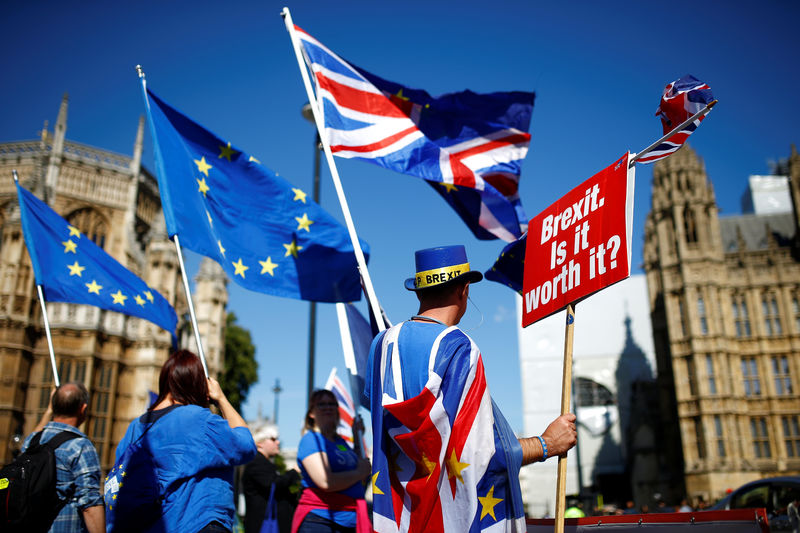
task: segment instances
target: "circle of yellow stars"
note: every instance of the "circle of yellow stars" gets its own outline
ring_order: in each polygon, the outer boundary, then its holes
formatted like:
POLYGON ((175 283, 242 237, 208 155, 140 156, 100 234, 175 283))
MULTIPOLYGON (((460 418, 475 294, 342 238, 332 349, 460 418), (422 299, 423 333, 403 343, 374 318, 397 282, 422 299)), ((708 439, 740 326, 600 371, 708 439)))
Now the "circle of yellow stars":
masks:
MULTIPOLYGON (((79 244, 82 236, 79 230, 74 226, 68 224, 67 229, 69 234, 66 241, 61 241, 61 245, 64 247, 63 254, 74 254, 78 258, 79 244)), ((135 294, 133 297, 134 302, 140 307, 144 308, 148 302, 153 305, 155 299, 151 290, 145 290, 140 294, 135 294)), ((80 264, 79 259, 76 258, 73 263, 66 265, 70 277, 75 276, 82 278, 87 267, 80 264)), ((119 287, 117 291, 109 294, 112 300, 111 305, 118 305, 124 308, 130 296, 124 294, 119 287)), ((105 287, 98 283, 97 279, 92 279, 90 282, 84 283, 88 294, 94 294, 98 296, 102 296, 101 292, 105 287)))
MULTIPOLYGON (((213 178, 210 185, 206 178, 211 178, 209 171, 215 167, 207 161, 205 156, 201 155, 200 159, 192 159, 200 176, 196 178, 197 186, 197 192, 201 193, 204 199, 208 198, 208 194, 213 193, 213 178)), ((261 268, 256 270, 261 275, 275 276, 276 270, 280 268, 280 263, 275 261, 272 255, 267 255, 264 260, 256 259, 261 268)), ((293 217, 297 224, 295 232, 302 232, 311 233, 314 220, 310 219, 307 212, 302 212, 302 216, 293 217)), ((241 153, 232 148, 231 143, 218 144, 219 153, 217 159, 224 159, 231 162, 241 153)), ((229 261, 234 270, 233 275, 245 279, 251 266, 245 263, 245 259, 238 256, 236 261, 229 261)), ((291 242, 283 243, 284 251, 284 258, 289 257, 298 258, 303 247, 298 244, 296 237, 292 237, 291 242)), ((301 189, 292 187, 291 192, 293 193, 292 202, 307 204, 307 193, 301 189)), ((228 251, 224 244, 222 239, 218 239, 216 243, 221 256, 225 259, 228 251)), ((205 212, 209 228, 214 228, 214 223, 212 215, 207 208, 205 212)), ((256 158, 249 156, 248 163, 261 164, 256 158)), ((138 304, 139 300, 134 299, 138 304)))

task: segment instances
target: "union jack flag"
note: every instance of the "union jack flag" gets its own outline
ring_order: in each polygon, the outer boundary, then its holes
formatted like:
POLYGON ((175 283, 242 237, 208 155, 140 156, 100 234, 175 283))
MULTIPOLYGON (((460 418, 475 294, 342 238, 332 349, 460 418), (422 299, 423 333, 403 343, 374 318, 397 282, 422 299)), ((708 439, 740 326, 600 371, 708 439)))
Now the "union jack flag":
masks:
MULTIPOLYGON (((667 85, 656 113, 661 119, 663 127, 663 134, 665 135, 703 109, 714 100, 710 86, 687 74, 667 85)), ((640 163, 650 163, 663 158, 677 151, 697 128, 706 116, 702 115, 661 143, 649 153, 636 161, 640 163)))
POLYGON ((466 91, 433 97, 426 92, 385 80, 347 62, 300 28, 295 26, 306 63, 313 74, 319 107, 324 115, 325 135, 334 154, 340 157, 362 159, 392 170, 426 179, 454 208, 478 238, 512 241, 521 235, 528 223, 517 194, 521 163, 527 152, 530 140, 528 132, 535 94, 526 92, 501 92, 482 94, 466 91))
POLYGON ((518 477, 522 456, 519 442, 490 397, 480 353, 474 342, 458 328, 411 322, 404 322, 381 333, 373 343, 369 365, 366 395, 370 398, 373 433, 373 526, 377 533, 417 532, 526 531, 518 477))
POLYGON ((340 420, 337 432, 343 439, 352 444, 353 442, 353 436, 352 427, 356 414, 355 406, 352 398, 344 384, 337 375, 337 369, 334 367, 331 372, 324 388, 331 391, 336 398, 339 405, 339 416, 340 420))

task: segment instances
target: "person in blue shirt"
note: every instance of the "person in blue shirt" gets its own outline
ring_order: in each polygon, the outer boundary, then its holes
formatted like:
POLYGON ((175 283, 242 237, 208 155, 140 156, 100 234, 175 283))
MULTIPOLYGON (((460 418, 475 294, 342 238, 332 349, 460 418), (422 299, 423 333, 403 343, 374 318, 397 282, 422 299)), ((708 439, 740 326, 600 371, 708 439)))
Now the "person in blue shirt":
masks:
MULTIPOLYGON (((200 359, 192 352, 181 350, 171 355, 162 367, 159 378, 159 395, 147 413, 132 421, 115 454, 118 461, 129 445, 141 437, 153 458, 156 479, 161 497, 161 516, 154 524, 142 525, 141 530, 156 532, 231 532, 234 523, 233 466, 249 462, 256 455, 256 447, 245 421, 229 402, 215 379, 206 377, 200 359), (210 402, 215 402, 223 417, 212 413, 209 409, 210 402)), ((134 479, 125 479, 125 483, 135 483, 134 479)))
POLYGON ((361 483, 371 475, 371 464, 367 459, 359 457, 337 433, 339 422, 339 407, 335 396, 328 390, 317 390, 312 393, 305 421, 304 433, 299 444, 297 458, 304 488, 292 525, 292 532, 309 533, 344 533, 362 531, 370 526, 364 498, 365 486, 361 483))

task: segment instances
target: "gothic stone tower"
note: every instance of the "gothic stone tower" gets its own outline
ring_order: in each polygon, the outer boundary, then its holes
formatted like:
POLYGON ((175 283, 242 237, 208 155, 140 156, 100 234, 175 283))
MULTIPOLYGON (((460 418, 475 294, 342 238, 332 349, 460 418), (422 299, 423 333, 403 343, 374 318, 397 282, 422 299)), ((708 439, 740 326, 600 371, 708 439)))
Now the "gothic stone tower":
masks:
MULTIPOLYGON (((132 158, 66 140, 68 97, 64 96, 53 133, 44 127, 38 140, 0 144, 0 205, 0 378, 0 463, 11 458, 12 436, 30 432, 46 407, 52 385, 52 373, 30 261, 22 236, 12 168, 19 171, 22 185, 41 198, 78 229, 168 299, 181 317, 187 309, 174 245, 167 239, 156 181, 152 174, 141 166, 144 119, 139 121, 132 158)), ((171 349, 171 335, 148 321, 85 305, 50 303, 48 307, 59 376, 62 381, 82 381, 92 393, 88 421, 82 428, 96 445, 104 468, 111 466, 116 446, 131 420, 143 412, 150 401, 148 391, 157 391, 159 369, 171 349)), ((218 317, 224 310, 228 295, 223 281, 198 279, 196 289, 206 295, 198 305, 198 315, 218 317)), ((221 349, 225 321, 217 318, 202 323, 201 334, 216 349, 208 370, 214 375, 222 369, 223 356, 221 349)))
POLYGON ((652 208, 646 220, 644 257, 657 362, 666 462, 682 467, 687 495, 712 500, 747 481, 770 475, 800 474, 800 435, 797 428, 800 399, 797 394, 800 354, 800 268, 793 243, 798 224, 795 214, 719 216, 713 189, 700 159, 688 145, 653 166, 652 208))

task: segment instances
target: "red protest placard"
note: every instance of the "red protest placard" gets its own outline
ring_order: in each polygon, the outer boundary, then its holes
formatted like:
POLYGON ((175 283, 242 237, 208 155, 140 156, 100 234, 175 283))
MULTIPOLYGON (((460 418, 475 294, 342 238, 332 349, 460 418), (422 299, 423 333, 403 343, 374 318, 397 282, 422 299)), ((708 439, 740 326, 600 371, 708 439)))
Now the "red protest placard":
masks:
POLYGON ((630 275, 631 237, 635 169, 629 166, 629 152, 622 158, 582 183, 531 220, 528 227, 523 286, 523 328, 562 309, 566 306, 625 278, 630 275))

